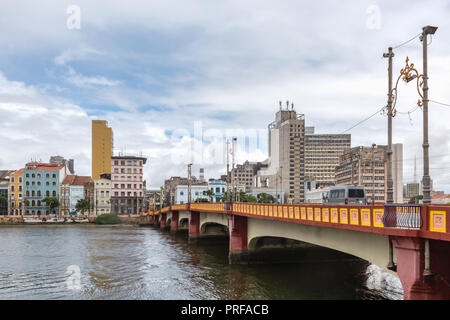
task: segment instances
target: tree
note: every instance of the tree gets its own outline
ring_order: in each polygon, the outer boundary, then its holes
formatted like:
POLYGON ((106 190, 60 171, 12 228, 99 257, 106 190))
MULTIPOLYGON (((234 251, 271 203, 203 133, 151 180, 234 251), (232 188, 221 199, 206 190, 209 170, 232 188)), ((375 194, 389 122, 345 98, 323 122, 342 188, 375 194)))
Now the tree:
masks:
POLYGON ((258 196, 258 202, 261 203, 273 203, 275 202, 275 198, 271 195, 266 193, 260 193, 258 196))
POLYGON ((54 213, 55 209, 59 207, 60 204, 59 203, 58 199, 55 197, 47 197, 43 199, 42 202, 46 203, 47 207, 48 207, 50 212, 54 213))
POLYGON ((194 202, 198 203, 201 202, 208 202, 210 201, 206 198, 197 198, 194 202))
POLYGON ((211 189, 209 189, 205 192, 205 196, 206 195, 210 198, 210 202, 213 202, 213 198, 215 194, 211 189))
POLYGON ((419 203, 419 200, 423 199, 423 195, 416 195, 418 196, 414 196, 410 198, 409 202, 410 204, 414 204, 419 203))
POLYGON ((75 207, 77 211, 81 212, 82 215, 84 215, 84 212, 89 210, 90 208, 90 201, 87 199, 79 199, 77 202, 75 207))

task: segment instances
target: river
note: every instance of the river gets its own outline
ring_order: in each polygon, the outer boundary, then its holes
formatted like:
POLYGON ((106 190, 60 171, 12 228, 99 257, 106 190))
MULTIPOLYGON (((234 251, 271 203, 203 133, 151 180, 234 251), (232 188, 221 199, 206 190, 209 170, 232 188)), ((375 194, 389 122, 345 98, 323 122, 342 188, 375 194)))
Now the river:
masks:
POLYGON ((363 261, 346 261, 243 265, 228 265, 228 244, 224 242, 201 243, 197 244, 188 243, 186 235, 171 235, 156 228, 127 225, 108 226, 86 225, 34 225, 0 226, 0 299, 157 299, 161 300, 186 299, 403 299, 398 279, 376 267, 363 261))

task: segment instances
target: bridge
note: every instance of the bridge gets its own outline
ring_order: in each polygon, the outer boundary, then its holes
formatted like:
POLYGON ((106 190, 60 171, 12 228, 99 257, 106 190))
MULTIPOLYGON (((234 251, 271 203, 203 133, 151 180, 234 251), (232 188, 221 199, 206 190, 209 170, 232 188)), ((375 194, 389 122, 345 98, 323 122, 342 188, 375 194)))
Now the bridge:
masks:
POLYGON ((296 204, 296 205, 227 202, 223 203, 195 203, 167 206, 158 211, 143 214, 140 218, 141 224, 154 224, 174 232, 187 229, 190 242, 226 234, 229 238, 229 264, 250 263, 252 254, 259 248, 261 240, 271 237, 295 240, 339 251, 362 259, 388 270, 398 276, 403 286, 405 300, 432 299, 450 299, 450 233, 447 227, 450 221, 450 205, 409 205, 333 206, 314 204, 296 204))

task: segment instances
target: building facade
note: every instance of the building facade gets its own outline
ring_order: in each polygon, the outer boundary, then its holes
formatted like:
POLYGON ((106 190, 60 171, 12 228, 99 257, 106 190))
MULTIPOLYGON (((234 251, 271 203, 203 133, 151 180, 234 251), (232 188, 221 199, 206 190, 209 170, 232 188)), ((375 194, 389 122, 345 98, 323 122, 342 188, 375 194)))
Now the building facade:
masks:
POLYGON ((112 128, 108 127, 107 121, 103 120, 92 120, 92 179, 96 180, 99 179, 101 174, 111 174, 111 159, 113 151, 113 135, 112 128))
POLYGON ((62 181, 60 189, 60 214, 65 215, 78 213, 76 207, 78 201, 82 199, 87 199, 85 195, 85 189, 91 180, 91 177, 87 176, 67 175, 65 179, 62 181))
POLYGON ((227 185, 225 181, 212 179, 208 183, 208 189, 212 191, 213 193, 212 199, 211 197, 206 197, 213 202, 220 202, 226 191, 226 189, 227 185))
POLYGON ((261 162, 253 162, 245 161, 242 165, 237 163, 236 167, 231 170, 231 186, 233 187, 244 186, 246 192, 250 192, 255 183, 255 177, 260 169, 268 167, 266 166, 268 165, 261 162))
MULTIPOLYGON (((191 202, 195 202, 196 200, 201 198, 204 199, 208 199, 208 197, 206 193, 208 189, 208 184, 203 184, 205 185, 191 185, 191 202)), ((188 195, 188 185, 177 185, 175 188, 175 204, 183 204, 188 203, 189 200, 188 195)))
POLYGON ((74 165, 74 159, 68 159, 68 160, 61 156, 51 156, 49 160, 49 163, 55 163, 63 167, 67 167, 68 173, 72 175, 75 174, 74 165))
POLYGON ((276 114, 275 121, 268 125, 269 154, 268 168, 259 170, 257 179, 258 181, 256 187, 269 187, 281 190, 284 196, 278 201, 285 204, 288 200, 296 203, 304 201, 305 156, 305 119, 304 114, 297 114, 292 105, 290 109, 280 109, 276 114))
POLYGON ((308 127, 308 130, 305 134, 305 179, 314 180, 318 188, 333 186, 335 182, 335 170, 339 163, 339 157, 343 154, 345 150, 350 149, 351 145, 351 134, 314 134, 314 127, 308 127))
POLYGON ((0 170, 0 215, 8 215, 9 210, 10 186, 10 175, 15 171, 11 170, 0 170))
POLYGON ((47 197, 56 197, 59 201, 60 184, 64 179, 66 175, 65 167, 62 167, 56 164, 47 163, 31 162, 32 163, 27 163, 23 171, 24 209, 24 214, 29 215, 41 215, 56 214, 58 209, 56 209, 52 212, 47 208, 46 203, 41 201, 47 197))
POLYGON ((144 195, 146 183, 143 179, 143 167, 147 160, 145 157, 129 156, 113 156, 111 159, 111 185, 111 212, 118 214, 140 214, 144 208, 144 195))
POLYGON ((13 215, 23 215, 23 169, 20 169, 10 174, 9 185, 9 203, 8 214, 13 215))
MULTIPOLYGON (((362 146, 349 149, 341 156, 339 166, 336 167, 336 186, 347 185, 357 185, 364 186, 368 201, 375 201, 375 203, 385 203, 387 199, 387 159, 386 154, 387 150, 387 146, 383 145, 377 145, 372 147, 366 147, 362 146)), ((393 197, 394 203, 403 203, 403 196, 402 165, 397 164, 392 166, 393 188, 393 197)), ((393 159, 399 160, 396 162, 402 162, 402 148, 397 145, 393 147, 393 159)))
POLYGON ((94 214, 97 215, 111 213, 111 182, 110 175, 106 174, 100 175, 100 179, 94 180, 94 214))

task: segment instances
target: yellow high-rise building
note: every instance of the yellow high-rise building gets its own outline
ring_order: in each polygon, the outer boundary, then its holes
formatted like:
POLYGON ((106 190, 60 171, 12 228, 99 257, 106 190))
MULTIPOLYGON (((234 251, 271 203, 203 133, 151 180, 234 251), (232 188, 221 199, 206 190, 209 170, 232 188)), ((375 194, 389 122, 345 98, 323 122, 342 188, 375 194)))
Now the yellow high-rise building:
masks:
POLYGON ((108 127, 106 120, 92 120, 92 179, 95 180, 99 179, 101 174, 111 174, 111 159, 113 147, 113 137, 112 128, 108 127))

